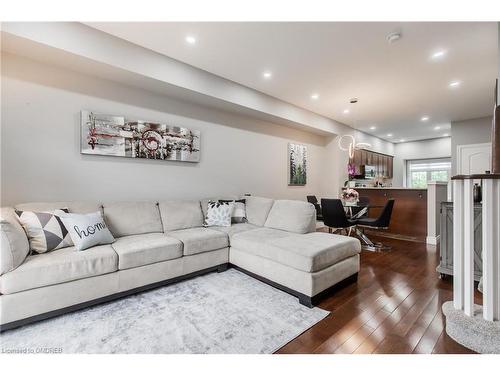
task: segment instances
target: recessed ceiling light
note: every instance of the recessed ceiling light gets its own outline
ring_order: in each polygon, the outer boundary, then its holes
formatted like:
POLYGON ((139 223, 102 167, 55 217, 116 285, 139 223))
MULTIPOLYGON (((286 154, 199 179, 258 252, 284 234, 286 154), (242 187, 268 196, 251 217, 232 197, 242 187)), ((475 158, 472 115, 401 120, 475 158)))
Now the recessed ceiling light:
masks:
POLYGON ((372 126, 368 129, 372 130, 376 130, 376 126, 372 126))
POLYGON ((392 133, 388 133, 387 136, 387 137, 391 137, 394 135, 392 133))
POLYGON ((401 139, 398 141, 402 142, 405 142, 405 139, 401 139))
POLYGON ((316 100, 319 98, 319 94, 315 93, 311 95, 311 99, 316 100))
POLYGON ((425 122, 429 120, 429 117, 427 116, 423 116, 421 119, 422 122, 425 122))
POLYGON ((266 71, 263 73, 263 77, 266 79, 270 79, 272 76, 272 72, 268 71, 266 71))
POLYGON ((347 114, 351 111, 349 109, 345 109, 343 112, 345 114, 347 114))
POLYGON ((431 57, 433 60, 437 60, 442 58, 446 55, 447 51, 445 50, 441 50, 434 52, 431 56, 431 57))
POLYGON ((460 81, 453 81, 449 83, 449 87, 454 88, 459 87, 461 83, 460 81))
POLYGON ((436 126, 435 125, 434 130, 439 130, 442 128, 440 126, 436 126))
POLYGON ((449 135, 450 134, 447 133, 443 134, 443 137, 448 137, 449 135))
POLYGON ((191 35, 187 35, 189 36, 186 36, 185 41, 189 44, 193 45, 196 44, 196 40, 197 41, 195 37, 191 35))

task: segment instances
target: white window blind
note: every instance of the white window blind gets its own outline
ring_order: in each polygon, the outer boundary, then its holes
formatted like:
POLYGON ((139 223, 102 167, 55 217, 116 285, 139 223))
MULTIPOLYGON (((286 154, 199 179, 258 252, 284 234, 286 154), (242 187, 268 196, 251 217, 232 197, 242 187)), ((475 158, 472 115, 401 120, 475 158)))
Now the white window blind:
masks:
POLYGON ((406 175, 407 183, 407 187, 418 188, 423 188, 427 187, 427 183, 431 181, 441 181, 445 182, 449 181, 451 173, 451 158, 441 158, 439 159, 429 159, 407 160, 407 171, 406 175))

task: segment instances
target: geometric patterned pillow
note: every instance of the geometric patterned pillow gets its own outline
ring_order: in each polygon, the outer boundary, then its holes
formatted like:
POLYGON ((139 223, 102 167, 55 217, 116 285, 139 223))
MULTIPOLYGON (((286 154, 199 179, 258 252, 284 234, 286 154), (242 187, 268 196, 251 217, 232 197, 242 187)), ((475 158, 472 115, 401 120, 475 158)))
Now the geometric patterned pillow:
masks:
POLYGON ((207 215, 205 219, 205 226, 222 226, 227 227, 231 226, 231 217, 234 207, 234 202, 209 201, 207 207, 207 215))
POLYGON ((30 250, 38 253, 42 253, 74 245, 67 230, 59 216, 69 212, 67 208, 63 209, 45 212, 15 211, 27 235, 30 245, 30 250))

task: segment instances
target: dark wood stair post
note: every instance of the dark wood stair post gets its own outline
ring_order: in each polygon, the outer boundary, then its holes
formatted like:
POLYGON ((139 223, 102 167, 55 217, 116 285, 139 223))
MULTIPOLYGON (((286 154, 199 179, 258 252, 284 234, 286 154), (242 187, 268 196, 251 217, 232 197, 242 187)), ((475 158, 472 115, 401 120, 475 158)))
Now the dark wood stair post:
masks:
POLYGON ((492 127, 492 169, 491 173, 496 174, 500 174, 500 106, 496 106, 494 113, 492 127))

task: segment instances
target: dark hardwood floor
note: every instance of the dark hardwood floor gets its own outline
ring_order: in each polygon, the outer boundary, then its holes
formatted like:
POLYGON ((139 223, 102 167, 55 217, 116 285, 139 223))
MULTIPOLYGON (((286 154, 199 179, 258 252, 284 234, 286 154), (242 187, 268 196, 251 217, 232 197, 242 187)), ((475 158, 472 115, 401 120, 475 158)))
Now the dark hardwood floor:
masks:
MULTIPOLYGON (((390 252, 376 253, 363 251, 361 255, 361 266, 358 282, 350 285, 323 300, 318 306, 332 312, 329 316, 276 352, 279 353, 353 353, 358 354, 379 353, 474 353, 454 341, 445 332, 445 319, 441 310, 442 303, 452 299, 452 279, 440 280, 435 269, 438 263, 438 248, 426 244, 385 238, 379 240, 392 246, 390 252)), ((481 304, 481 295, 476 293, 477 302, 481 304)))

